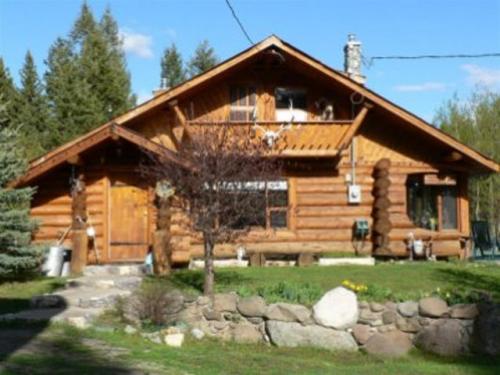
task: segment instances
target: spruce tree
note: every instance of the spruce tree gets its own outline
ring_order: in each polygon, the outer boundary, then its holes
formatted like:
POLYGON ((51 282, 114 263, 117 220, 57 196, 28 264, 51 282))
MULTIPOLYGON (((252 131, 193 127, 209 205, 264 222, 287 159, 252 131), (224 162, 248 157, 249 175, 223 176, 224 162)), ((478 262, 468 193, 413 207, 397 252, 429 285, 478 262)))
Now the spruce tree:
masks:
POLYGON ((50 147, 49 139, 51 135, 49 108, 42 84, 38 76, 33 57, 28 50, 25 57, 25 61, 20 73, 21 81, 21 85, 18 98, 19 102, 18 109, 18 113, 16 117, 17 122, 21 127, 21 138, 28 158, 33 158, 40 155, 50 147))
POLYGON ((0 56, 0 96, 4 97, 6 102, 5 105, 5 113, 4 126, 8 126, 8 124, 12 122, 18 113, 17 106, 19 102, 18 97, 18 92, 13 82, 12 78, 8 69, 5 65, 3 60, 0 56))
POLYGON ((45 75, 46 89, 49 102, 54 119, 54 125, 50 140, 52 148, 59 145, 83 133, 99 120, 96 116, 97 106, 95 98, 92 94, 90 85, 82 77, 78 64, 78 57, 73 53, 70 42, 59 37, 50 48, 48 58, 46 62, 47 69, 45 75))
POLYGON ((74 24, 72 29, 70 33, 70 39, 73 44, 77 48, 81 46, 90 33, 94 32, 97 28, 97 24, 91 10, 86 1, 84 1, 81 8, 80 13, 74 24))
POLYGON ((164 88, 170 88, 176 86, 185 81, 186 77, 186 73, 183 66, 182 56, 180 54, 175 44, 173 42, 172 45, 164 50, 163 56, 161 60, 161 73, 162 85, 167 86, 164 88))
POLYGON ((214 66, 218 63, 218 58, 215 54, 214 48, 212 48, 207 40, 205 40, 199 44, 196 49, 194 55, 191 59, 188 65, 189 71, 191 77, 202 73, 208 70, 214 66))
POLYGON ((25 171, 27 164, 22 151, 17 143, 18 137, 17 129, 11 125, 7 126, 8 119, 6 111, 7 101, 0 94, 0 278, 7 278, 19 276, 36 271, 41 261, 39 249, 31 244, 32 233, 35 228, 35 223, 29 218, 29 204, 33 194, 33 188, 25 188, 15 189, 8 186, 9 182, 14 180, 25 171))

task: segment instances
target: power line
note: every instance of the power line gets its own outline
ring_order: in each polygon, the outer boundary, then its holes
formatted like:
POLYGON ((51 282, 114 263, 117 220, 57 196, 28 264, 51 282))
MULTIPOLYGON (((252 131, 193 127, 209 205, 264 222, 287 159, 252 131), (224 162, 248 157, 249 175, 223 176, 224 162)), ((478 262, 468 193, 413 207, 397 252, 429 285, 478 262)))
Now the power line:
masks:
POLYGON ((246 38, 252 45, 255 44, 251 37, 249 35, 236 13, 229 0, 225 0, 225 1, 231 12, 234 19, 235 19, 244 35, 246 38))
POLYGON ((374 56, 369 58, 363 57, 363 63, 368 66, 372 66, 375 60, 407 60, 430 59, 440 59, 463 58, 477 58, 496 57, 500 57, 500 52, 495 52, 493 53, 469 54, 456 54, 434 55, 425 55, 403 56, 399 55, 379 56, 374 56))

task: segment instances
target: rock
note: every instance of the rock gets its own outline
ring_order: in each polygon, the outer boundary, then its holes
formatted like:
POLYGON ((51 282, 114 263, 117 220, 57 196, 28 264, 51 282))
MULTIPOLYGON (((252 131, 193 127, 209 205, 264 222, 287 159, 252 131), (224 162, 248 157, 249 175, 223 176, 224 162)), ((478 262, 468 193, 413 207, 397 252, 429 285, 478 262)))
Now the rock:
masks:
POLYGON ((476 318, 479 313, 476 304, 459 304, 451 306, 450 311, 450 317, 452 318, 463 319, 472 319, 476 318))
POLYGON ((35 296, 31 298, 30 303, 30 308, 43 308, 41 309, 50 308, 55 308, 64 307, 67 305, 66 301, 62 296, 58 295, 38 295, 40 296, 35 296))
POLYGON ((90 323, 86 317, 82 316, 77 316, 73 317, 70 317, 66 318, 66 322, 70 325, 75 327, 79 329, 86 329, 90 327, 90 323))
POLYGON ((352 333, 355 339, 360 345, 364 345, 373 334, 372 330, 369 326, 361 324, 356 324, 352 329, 352 333))
POLYGON ((391 332, 389 331, 394 331, 396 328, 397 327, 393 324, 389 324, 387 325, 383 325, 377 328, 378 332, 382 333, 391 332))
POLYGON ((385 309, 391 311, 397 312, 397 303, 391 301, 387 301, 384 305, 385 309))
POLYGON ((234 327, 232 333, 234 341, 240 343, 258 343, 262 341, 263 337, 258 327, 250 324, 239 324, 234 327))
POLYGON ((357 298, 355 293, 343 287, 338 287, 326 293, 313 307, 313 315, 316 322, 321 325, 338 329, 345 329, 353 326, 357 322, 359 313, 358 308, 357 298))
POLYGON ((164 343, 169 346, 174 347, 181 347, 184 341, 184 333, 172 333, 170 334, 166 334, 164 337, 164 343))
POLYGON ((195 304, 192 304, 186 307, 177 314, 177 320, 186 324, 190 326, 195 326, 197 322, 201 320, 203 316, 202 312, 199 306, 195 304))
POLYGON ((162 340, 161 335, 159 331, 155 332, 149 333, 143 333, 142 336, 143 337, 154 343, 159 344, 163 343, 162 342, 162 340))
POLYGON ((379 314, 374 313, 371 311, 367 309, 362 309, 360 312, 358 319, 358 322, 363 324, 378 325, 382 325, 381 315, 379 314))
POLYGON ((201 306, 203 306, 207 305, 211 303, 211 301, 210 297, 206 296, 199 296, 197 299, 197 304, 201 306))
POLYGON ((356 351, 358 346, 350 333, 343 331, 339 331, 315 325, 304 326, 299 323, 293 322, 283 322, 270 320, 266 322, 266 330, 272 343, 279 347, 292 347, 305 346, 321 348, 332 350, 337 350, 356 351))
POLYGON ((237 310, 237 295, 234 293, 227 293, 225 294, 215 294, 214 299, 214 307, 213 305, 214 310, 222 312, 236 312, 237 310))
POLYGON ((405 301, 407 302, 398 303, 397 305, 397 309, 400 314, 405 317, 412 317, 417 315, 418 313, 419 306, 417 302, 413 301, 405 301))
POLYGON ((246 319, 251 323, 255 325, 258 325, 264 322, 264 319, 260 317, 250 317, 246 319))
POLYGON ((442 316, 448 312, 448 306, 446 302, 442 299, 437 297, 428 297, 420 300, 419 303, 419 314, 426 317, 437 318, 442 316))
POLYGON ((367 301, 359 301, 358 304, 359 309, 369 308, 370 305, 369 304, 367 301))
POLYGON ((263 298, 259 296, 251 296, 253 297, 243 298, 239 300, 237 306, 238 310, 243 316, 248 317, 263 317, 266 311, 266 304, 263 298))
POLYGON ((466 354, 469 348, 469 337, 466 328, 460 320, 452 319, 441 319, 434 322, 420 331, 415 338, 415 344, 421 349, 425 351, 445 356, 456 356, 466 354))
POLYGON ((500 356, 500 304, 482 303, 477 306, 479 311, 479 315, 474 322, 474 331, 472 337, 472 348, 474 352, 491 356, 498 357, 500 356))
POLYGON ((137 328, 134 327, 130 325, 126 325, 124 329, 124 331, 125 333, 130 335, 134 334, 138 332, 137 328))
POLYGON ((400 330, 404 332, 410 333, 414 333, 418 332, 421 328, 418 318, 415 317, 406 319, 399 316, 396 320, 396 327, 400 330))
POLYGON ((398 315, 395 311, 389 310, 382 312, 382 320, 384 325, 396 323, 397 317, 398 319, 398 315))
POLYGON ((193 328, 191 331, 191 334, 195 339, 200 340, 204 338, 205 334, 201 329, 197 328, 193 328))
POLYGON ((206 307, 202 310, 202 312, 204 317, 208 320, 216 320, 220 321, 223 320, 223 317, 220 311, 216 311, 210 308, 206 307))
POLYGON ((177 290, 173 290, 165 294, 166 307, 165 308, 165 314, 170 315, 176 314, 182 310, 184 306, 184 297, 182 293, 177 290))
POLYGON ((211 326, 217 330, 222 330, 229 326, 229 323, 225 321, 213 321, 212 323, 211 321, 211 326))
POLYGON ((275 320, 289 322, 296 322, 305 323, 311 321, 311 313, 309 309, 304 306, 298 304, 282 303, 276 303, 268 306, 265 313, 265 318, 269 320, 275 320))
POLYGON ((369 306, 370 306, 371 311, 376 312, 381 312, 385 309, 384 305, 375 302, 371 302, 369 306))
POLYGON ((390 331, 392 332, 377 333, 370 337, 364 346, 364 349, 367 353, 383 357, 400 357, 406 355, 412 347, 412 343, 407 334, 397 331, 390 331))

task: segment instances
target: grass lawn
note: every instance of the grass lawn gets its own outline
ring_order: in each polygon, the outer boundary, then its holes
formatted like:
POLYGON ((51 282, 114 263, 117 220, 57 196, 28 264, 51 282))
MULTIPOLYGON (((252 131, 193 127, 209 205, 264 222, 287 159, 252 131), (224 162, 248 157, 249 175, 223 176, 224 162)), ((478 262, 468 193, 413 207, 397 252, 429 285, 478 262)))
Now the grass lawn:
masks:
POLYGON ((154 374, 333 374, 367 374, 390 375, 394 374, 491 375, 500 373, 500 361, 482 358, 444 359, 415 352, 405 358, 396 360, 382 360, 360 353, 334 353, 324 350, 304 348, 278 348, 261 345, 245 345, 219 342, 206 339, 199 341, 187 340, 182 348, 177 349, 151 343, 137 336, 130 336, 117 332, 80 331, 67 327, 57 326, 46 329, 41 346, 10 357, 3 364, 3 370, 0 374, 123 374, 149 373, 154 374))
POLYGON ((33 296, 51 292, 64 286, 65 282, 63 278, 40 278, 24 281, 0 281, 0 314, 11 313, 29 308, 30 298, 33 296))
MULTIPOLYGON (((340 285, 342 281, 347 279, 353 282, 368 285, 367 293, 361 293, 360 298, 381 301, 388 299, 402 300, 419 298, 423 295, 431 293, 443 295, 450 303, 461 302, 470 292, 485 291, 492 295, 495 300, 500 301, 500 266, 492 264, 452 262, 442 262, 430 263, 384 263, 373 266, 339 266, 323 267, 315 266, 299 268, 295 267, 277 267, 217 269, 216 274, 216 291, 237 291, 240 295, 260 294, 270 302, 281 301, 301 302, 307 304, 313 303, 326 291, 340 285)), ((182 288, 196 292, 202 291, 203 273, 197 270, 182 270, 173 273, 167 280, 182 288)))

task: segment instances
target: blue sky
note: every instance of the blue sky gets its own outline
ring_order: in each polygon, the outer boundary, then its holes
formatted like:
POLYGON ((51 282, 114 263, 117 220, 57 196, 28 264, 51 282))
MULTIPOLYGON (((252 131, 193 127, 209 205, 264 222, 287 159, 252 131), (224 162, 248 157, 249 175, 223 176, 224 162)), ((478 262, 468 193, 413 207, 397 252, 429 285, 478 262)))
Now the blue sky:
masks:
MULTIPOLYGON (((252 38, 257 41, 273 33, 334 68, 341 69, 343 62, 343 47, 348 33, 355 33, 362 42, 365 56, 500 52, 500 0, 394 0, 390 1, 300 0, 232 0, 233 5, 252 38)), ((187 59, 200 40, 209 39, 220 58, 225 59, 249 46, 232 17, 223 0, 87 0, 96 16, 100 17, 105 7, 109 5, 122 30, 134 91, 143 100, 159 85, 159 62, 163 49, 174 41, 187 59)), ((368 87, 427 120, 431 120, 437 108, 456 92, 462 98, 466 98, 477 84, 500 93, 500 58, 424 60, 412 61, 378 61, 370 68, 364 68, 368 87)), ((49 46, 59 36, 66 36, 81 7, 81 0, 0 0, 0 52, 16 81, 27 49, 31 50, 42 74, 49 46)))

